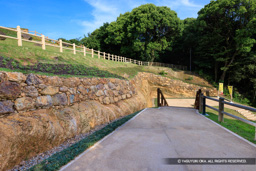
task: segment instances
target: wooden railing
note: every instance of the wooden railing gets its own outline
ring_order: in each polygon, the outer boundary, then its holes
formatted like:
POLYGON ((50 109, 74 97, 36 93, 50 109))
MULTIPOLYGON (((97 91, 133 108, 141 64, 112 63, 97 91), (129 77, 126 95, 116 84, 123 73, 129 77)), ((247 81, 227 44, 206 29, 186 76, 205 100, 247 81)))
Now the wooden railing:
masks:
POLYGON ((161 90, 158 88, 157 91, 157 103, 158 107, 164 106, 168 106, 168 104, 161 90))
POLYGON ((125 57, 119 56, 112 54, 104 52, 97 51, 93 49, 90 49, 82 45, 76 45, 74 42, 73 44, 66 42, 62 41, 61 39, 57 40, 51 39, 47 37, 40 33, 38 36, 38 32, 34 31, 34 34, 28 32, 30 31, 22 29, 18 25, 17 28, 11 28, 0 26, 1 29, 9 30, 10 31, 17 32, 17 37, 16 37, 5 35, 0 34, 0 38, 1 37, 18 40, 17 41, 19 46, 23 46, 22 43, 24 41, 35 43, 41 45, 43 50, 45 50, 46 46, 50 46, 58 48, 60 52, 63 52, 63 49, 71 50, 75 55, 77 52, 82 53, 85 57, 88 53, 93 58, 95 57, 102 58, 106 60, 110 60, 118 62, 132 63, 138 65, 153 66, 166 67, 178 69, 183 70, 187 70, 187 67, 185 66, 170 64, 155 62, 153 62, 141 61, 125 57), (22 34, 29 35, 34 37, 38 40, 29 40, 22 38, 22 34))
POLYGON ((206 115, 206 107, 207 107, 218 112, 218 120, 219 122, 223 122, 224 120, 224 114, 236 119, 253 126, 255 127, 255 135, 254 140, 256 140, 256 123, 253 122, 239 117, 231 114, 227 112, 224 111, 224 104, 225 104, 239 108, 240 108, 256 112, 256 109, 251 107, 241 105, 228 102, 224 101, 225 99, 221 97, 219 99, 211 98, 213 97, 204 96, 202 92, 199 97, 199 112, 203 114, 204 115, 206 115), (219 104, 219 109, 217 109, 213 107, 206 104, 206 99, 207 99, 218 102, 219 104))

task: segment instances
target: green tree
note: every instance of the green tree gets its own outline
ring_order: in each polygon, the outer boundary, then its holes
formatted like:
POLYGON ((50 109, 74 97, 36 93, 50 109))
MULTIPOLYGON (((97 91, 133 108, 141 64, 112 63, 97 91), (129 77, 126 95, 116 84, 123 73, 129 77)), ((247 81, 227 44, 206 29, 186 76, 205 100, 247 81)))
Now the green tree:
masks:
POLYGON ((197 19, 198 27, 198 31, 201 35, 199 41, 199 45, 197 50, 199 58, 198 59, 198 64, 203 60, 209 60, 209 70, 215 65, 215 73, 219 67, 221 71, 220 80, 224 81, 227 73, 234 64, 242 58, 246 58, 248 53, 250 53, 255 43, 255 37, 253 37, 256 31, 255 26, 255 22, 256 0, 218 0, 216 1, 212 1, 202 9, 198 13, 199 15, 197 19))
POLYGON ((136 8, 131 11, 130 13, 128 12, 118 17, 116 22, 112 22, 107 29, 110 33, 106 43, 113 43, 117 45, 121 45, 120 51, 124 54, 130 54, 133 56, 139 56, 139 58, 149 61, 154 61, 157 57, 159 52, 161 52, 172 46, 174 38, 179 35, 180 31, 180 20, 177 16, 176 12, 171 10, 167 7, 159 7, 152 4, 146 4, 136 8))

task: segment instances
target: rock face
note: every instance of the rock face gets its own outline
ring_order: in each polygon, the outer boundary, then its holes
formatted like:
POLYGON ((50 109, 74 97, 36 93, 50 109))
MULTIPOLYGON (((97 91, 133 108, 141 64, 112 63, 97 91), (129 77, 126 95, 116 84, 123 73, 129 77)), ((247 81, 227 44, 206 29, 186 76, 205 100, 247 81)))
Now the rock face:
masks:
POLYGON ((61 93, 63 94, 55 94, 57 95, 53 96, 52 101, 53 101, 53 105, 60 105, 64 106, 67 105, 68 102, 67 97, 65 93, 61 93))
POLYGON ((7 101, 0 102, 0 116, 3 114, 13 113, 14 111, 13 106, 14 104, 9 100, 7 101))
POLYGON ((8 99, 13 100, 11 99, 16 99, 21 93, 20 85, 14 82, 6 81, 5 82, 1 82, 0 85, 0 99, 8 99))
POLYGON ((0 150, 1 154, 0 161, 0 170, 4 170, 12 168, 15 164, 19 163, 26 158, 30 158, 40 153, 59 145, 66 140, 75 136, 76 135, 88 132, 91 129, 98 125, 102 125, 118 118, 142 109, 145 107, 142 97, 137 96, 133 99, 118 102, 118 105, 110 104, 107 107, 96 101, 90 101, 78 103, 73 106, 56 110, 48 109, 43 109, 35 111, 26 112, 21 115, 17 114, 1 118, 0 127, 0 150))
POLYGON ((27 109, 31 109, 34 108, 34 104, 35 106, 33 99, 29 97, 22 97, 24 98, 20 98, 16 99, 15 104, 15 108, 19 111, 27 109))
POLYGON ((191 85, 178 80, 174 80, 148 73, 139 73, 134 79, 129 81, 111 78, 69 78, 53 77, 30 74, 26 75, 15 72, 14 73, 0 72, 0 154, 0 170, 10 169, 21 161, 58 145, 68 139, 76 135, 87 132, 97 125, 107 123, 113 120, 144 108, 152 106, 152 98, 156 98, 156 89, 161 88, 166 97, 175 97, 181 94, 186 97, 191 97, 195 96, 195 91, 201 88, 204 92, 208 90, 211 95, 215 95, 215 89, 208 89, 195 85, 191 85))
POLYGON ((25 92, 26 96, 31 97, 37 97, 38 95, 38 90, 33 86, 26 86, 24 89, 24 94, 25 92))
POLYGON ((6 73, 9 80, 12 81, 17 82, 21 82, 26 80, 26 76, 24 74, 17 72, 8 72, 6 73))
POLYGON ((53 105, 53 102, 51 96, 47 95, 49 96, 43 96, 37 97, 36 102, 36 106, 39 107, 49 107, 53 105))
POLYGON ((28 85, 35 85, 42 84, 42 80, 40 80, 37 76, 33 74, 29 74, 27 77, 26 82, 28 85))
POLYGON ((59 88, 58 87, 48 86, 42 90, 41 93, 41 94, 46 95, 54 95, 58 93, 59 92, 59 88))

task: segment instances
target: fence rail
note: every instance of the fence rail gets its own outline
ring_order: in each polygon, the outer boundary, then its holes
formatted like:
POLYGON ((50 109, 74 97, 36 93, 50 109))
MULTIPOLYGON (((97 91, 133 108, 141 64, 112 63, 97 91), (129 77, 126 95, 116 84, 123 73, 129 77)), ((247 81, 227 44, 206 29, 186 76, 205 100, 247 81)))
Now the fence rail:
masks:
POLYGON ((231 114, 227 112, 224 111, 224 104, 225 104, 236 107, 252 111, 256 112, 256 109, 251 107, 246 106, 232 103, 228 102, 226 102, 224 98, 220 97, 219 99, 211 98, 213 97, 204 96, 203 93, 201 93, 199 99, 199 112, 203 114, 204 116, 206 113, 206 107, 207 107, 214 110, 218 112, 218 120, 219 122, 223 122, 224 120, 224 114, 231 117, 236 119, 253 126, 255 127, 255 133, 254 140, 256 140, 256 123, 253 122, 239 117, 231 114), (218 102, 219 102, 219 109, 213 107, 206 104, 206 99, 212 100, 218 102))
POLYGON ((41 44, 43 50, 45 50, 46 46, 50 46, 58 48, 60 52, 63 52, 63 49, 72 50, 74 55, 76 52, 83 53, 84 57, 86 54, 90 54, 92 58, 96 57, 105 59, 106 60, 110 60, 118 62, 125 62, 132 63, 137 65, 166 67, 178 69, 183 70, 187 70, 186 66, 177 65, 154 62, 141 61, 125 57, 115 55, 104 52, 102 52, 92 49, 86 48, 85 46, 81 45, 76 45, 74 42, 73 44, 66 42, 62 41, 61 39, 57 40, 51 39, 47 37, 49 36, 45 37, 42 33, 39 33, 35 31, 30 31, 22 29, 18 25, 16 29, 0 26, 1 29, 4 29, 12 31, 17 32, 17 37, 14 37, 0 34, 0 37, 8 38, 18 40, 18 46, 22 46, 22 41, 25 41, 34 43, 41 44), (24 40, 23 35, 30 35, 41 39, 41 41, 37 41, 25 39, 24 40), (34 34, 33 34, 29 32, 34 32, 34 34), (77 47, 82 49, 76 49, 77 47))

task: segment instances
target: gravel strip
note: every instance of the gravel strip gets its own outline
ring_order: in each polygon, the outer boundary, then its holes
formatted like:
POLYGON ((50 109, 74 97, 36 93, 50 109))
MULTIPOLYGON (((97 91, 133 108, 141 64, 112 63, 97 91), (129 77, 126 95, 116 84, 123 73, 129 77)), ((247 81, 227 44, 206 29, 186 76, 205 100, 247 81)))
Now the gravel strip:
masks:
MULTIPOLYGON (((77 135, 74 137, 70 139, 69 139, 63 143, 59 146, 52 149, 48 151, 41 153, 34 157, 28 160, 24 161, 17 165, 13 168, 7 171, 22 171, 26 170, 48 158, 54 154, 63 150, 67 148, 85 138, 90 135, 96 131, 101 129, 107 125, 110 123, 102 125, 95 127, 92 131, 91 129, 88 133, 77 135)), ((123 117, 116 119, 118 120, 122 118, 124 118, 123 117)), ((117 120, 112 121, 113 122, 117 120)))

